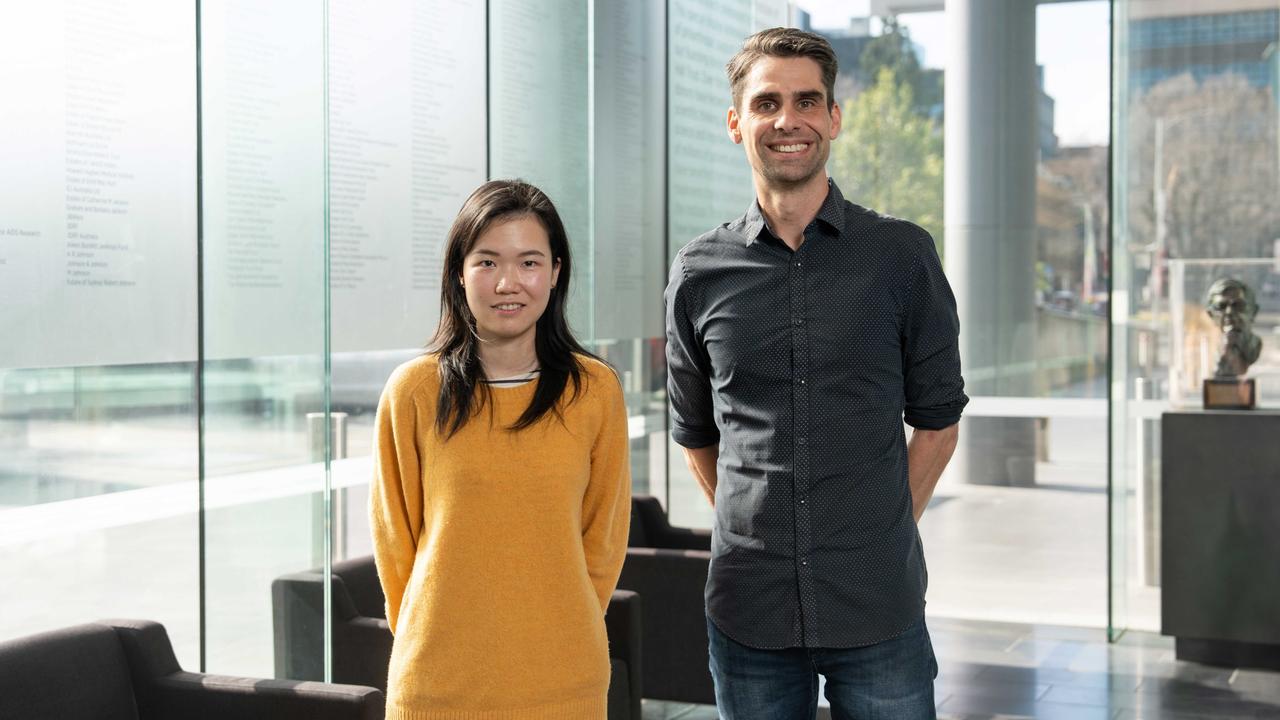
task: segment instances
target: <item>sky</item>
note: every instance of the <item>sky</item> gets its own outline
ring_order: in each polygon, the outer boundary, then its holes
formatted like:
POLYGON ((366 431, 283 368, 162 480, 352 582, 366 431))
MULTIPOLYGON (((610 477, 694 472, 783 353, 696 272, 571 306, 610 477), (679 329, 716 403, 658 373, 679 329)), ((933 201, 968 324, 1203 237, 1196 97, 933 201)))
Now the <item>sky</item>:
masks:
MULTIPOLYGON (((1077 2, 1042 4, 1037 8, 1036 61, 1045 67, 1045 90, 1055 100, 1055 131, 1062 146, 1106 144, 1108 139, 1109 99, 1109 9, 1107 0, 1085 0, 1077 2)), ((946 47, 945 11, 904 15, 899 18, 923 53, 922 66, 945 69, 946 47)), ((795 5, 810 12, 814 28, 845 28, 850 17, 863 16, 869 11, 869 0, 796 0, 795 5)))

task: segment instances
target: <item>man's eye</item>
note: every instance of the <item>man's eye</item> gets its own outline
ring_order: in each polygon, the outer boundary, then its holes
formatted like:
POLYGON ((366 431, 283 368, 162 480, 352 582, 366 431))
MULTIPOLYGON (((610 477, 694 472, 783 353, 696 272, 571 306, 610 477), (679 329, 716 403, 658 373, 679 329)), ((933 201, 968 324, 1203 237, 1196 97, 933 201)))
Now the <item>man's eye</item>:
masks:
POLYGON ((758 103, 758 109, 764 112, 771 112, 776 108, 776 104, 770 101, 758 103))

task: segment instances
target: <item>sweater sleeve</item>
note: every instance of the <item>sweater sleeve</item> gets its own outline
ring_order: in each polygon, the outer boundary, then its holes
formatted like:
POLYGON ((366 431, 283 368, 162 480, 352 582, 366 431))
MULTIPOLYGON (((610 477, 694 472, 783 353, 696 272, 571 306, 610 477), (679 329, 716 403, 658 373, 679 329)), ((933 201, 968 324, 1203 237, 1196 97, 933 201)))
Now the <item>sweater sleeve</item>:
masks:
POLYGON ((603 420, 592 447, 590 478, 583 500, 582 513, 583 543, 588 572, 598 597, 603 613, 617 584, 626 552, 630 520, 631 486, 627 413, 620 384, 610 371, 606 370, 593 379, 598 385, 596 390, 602 397, 604 408, 603 420))
POLYGON ((423 525, 422 509, 423 505, 420 464, 416 439, 417 425, 415 405, 404 377, 398 372, 389 380, 380 400, 375 422, 374 469, 369 498, 370 523, 376 567, 386 600, 386 617, 392 633, 396 633, 399 609, 414 565, 417 544, 423 525))

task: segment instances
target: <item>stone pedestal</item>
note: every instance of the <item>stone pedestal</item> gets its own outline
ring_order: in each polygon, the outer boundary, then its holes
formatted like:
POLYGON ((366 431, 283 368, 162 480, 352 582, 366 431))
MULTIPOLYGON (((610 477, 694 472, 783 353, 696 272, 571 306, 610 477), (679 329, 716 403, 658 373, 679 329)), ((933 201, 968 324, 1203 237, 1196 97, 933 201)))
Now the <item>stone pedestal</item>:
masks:
POLYGON ((1162 417, 1162 633, 1176 637, 1177 658, 1213 664, 1280 669, 1280 529, 1280 412, 1270 410, 1171 412, 1162 417))

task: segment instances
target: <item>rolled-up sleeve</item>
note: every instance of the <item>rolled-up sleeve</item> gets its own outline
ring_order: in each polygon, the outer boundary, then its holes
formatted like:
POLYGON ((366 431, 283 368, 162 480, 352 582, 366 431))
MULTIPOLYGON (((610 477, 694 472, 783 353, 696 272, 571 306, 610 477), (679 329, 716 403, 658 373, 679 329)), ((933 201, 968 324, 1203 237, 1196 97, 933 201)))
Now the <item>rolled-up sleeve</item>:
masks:
POLYGON ((944 273, 932 239, 925 234, 914 248, 902 340, 905 404, 904 421, 913 427, 923 429, 941 429, 957 423, 967 402, 961 372, 958 339, 959 323, 954 295, 944 273))
POLYGON ((671 269, 668 285, 664 294, 666 325, 666 355, 668 370, 668 395, 672 409, 671 437, 679 445, 689 448, 700 448, 718 444, 720 435, 714 420, 709 359, 692 320, 690 297, 693 289, 687 278, 684 252, 677 254, 671 269))

